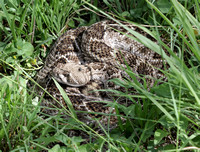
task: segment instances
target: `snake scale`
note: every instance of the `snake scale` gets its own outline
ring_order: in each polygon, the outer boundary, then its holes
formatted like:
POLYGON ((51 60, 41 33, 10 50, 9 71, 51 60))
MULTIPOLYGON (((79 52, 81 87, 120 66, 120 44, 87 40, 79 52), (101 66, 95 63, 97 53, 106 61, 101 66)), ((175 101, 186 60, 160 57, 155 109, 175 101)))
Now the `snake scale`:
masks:
MULTIPOLYGON (((163 60, 161 56, 138 42, 126 36, 131 34, 126 31, 123 27, 110 20, 98 22, 88 27, 77 27, 79 28, 69 30, 58 38, 47 57, 45 61, 44 66, 37 74, 37 82, 45 87, 49 93, 55 97, 62 105, 67 106, 55 85, 52 81, 46 85, 49 78, 54 77, 61 85, 67 94, 73 105, 75 110, 79 111, 94 112, 99 112, 104 114, 115 113, 115 109, 106 105, 106 103, 98 102, 96 101, 105 101, 108 103, 112 103, 112 99, 106 92, 97 92, 93 90, 109 88, 118 88, 112 83, 108 83, 108 80, 115 78, 123 79, 124 77, 128 77, 121 67, 126 68, 127 64, 135 74, 144 76, 148 81, 151 87, 155 79, 159 79, 163 77, 163 74, 158 70, 164 68, 163 60), (153 77, 154 79, 149 79, 153 77)), ((101 123, 106 125, 108 123, 108 117, 104 115, 90 114, 84 114, 82 113, 78 115, 81 120, 87 123, 90 123, 94 117, 99 119, 101 123)), ((45 99, 42 105, 52 107, 52 104, 62 108, 59 104, 47 95, 45 95, 45 99)), ((148 37, 156 43, 155 39, 154 39, 137 27, 132 26, 131 29, 140 33, 148 37)), ((116 117, 112 116, 109 120, 109 123, 116 125, 116 117)), ((47 113, 56 114, 58 113, 47 109, 47 113)), ((142 83, 142 80, 138 78, 138 81, 142 83)))

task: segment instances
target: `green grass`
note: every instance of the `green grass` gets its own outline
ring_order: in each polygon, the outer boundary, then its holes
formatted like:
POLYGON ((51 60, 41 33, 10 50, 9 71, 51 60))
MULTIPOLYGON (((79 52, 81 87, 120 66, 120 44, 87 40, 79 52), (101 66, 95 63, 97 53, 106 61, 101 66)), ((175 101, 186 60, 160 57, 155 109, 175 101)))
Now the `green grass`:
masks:
POLYGON ((199 1, 195 0, 189 1, 185 0, 179 3, 175 0, 159 0, 153 3, 147 0, 138 1, 136 0, 105 0, 101 2, 94 0, 93 3, 90 1, 60 0, 53 0, 49 2, 36 0, 34 1, 0 0, 0 91, 0 147, 1 151, 39 151, 43 150, 56 151, 101 151, 106 147, 111 151, 159 151, 157 150, 180 151, 185 150, 200 151, 200 126, 199 122, 200 102, 200 78, 199 74, 200 48, 200 28, 199 19, 200 21, 199 1), (117 84, 127 87, 134 87, 138 95, 125 94, 117 92, 121 96, 125 96, 134 103, 126 107, 115 102, 109 105, 125 113, 124 117, 128 120, 124 123, 119 123, 118 127, 109 132, 105 130, 105 136, 100 135, 91 128, 76 118, 76 114, 67 97, 57 83, 57 85, 70 108, 57 109, 67 115, 72 115, 69 120, 63 119, 61 114, 54 116, 49 116, 42 113, 40 103, 42 100, 36 97, 36 91, 31 89, 28 85, 27 81, 31 79, 41 67, 45 57, 54 41, 59 36, 66 30, 80 26, 89 25, 105 18, 114 20, 118 19, 150 26, 151 28, 141 27, 146 31, 153 36, 160 42, 156 45, 151 41, 122 24, 122 26, 136 37, 132 37, 163 56, 170 66, 169 70, 163 70, 169 82, 163 82, 161 85, 155 86, 149 91, 146 86, 138 83, 133 72, 127 69, 126 71, 129 75, 131 79, 122 81, 116 80, 112 80, 117 84), (90 135, 91 139, 94 138, 97 140, 82 144, 81 143, 85 140, 80 137, 69 138, 67 134, 70 129, 82 130, 90 135), (161 42, 163 35, 170 45, 161 42), (162 48, 169 52, 170 57, 166 55, 162 48))

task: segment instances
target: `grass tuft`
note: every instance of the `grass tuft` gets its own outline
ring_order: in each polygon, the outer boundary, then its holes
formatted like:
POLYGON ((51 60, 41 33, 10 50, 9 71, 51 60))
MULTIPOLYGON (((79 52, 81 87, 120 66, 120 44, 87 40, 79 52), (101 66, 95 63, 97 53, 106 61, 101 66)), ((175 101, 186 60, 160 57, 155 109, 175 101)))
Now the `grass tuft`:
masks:
POLYGON ((199 75, 200 49, 200 28, 199 19, 200 21, 199 1, 195 0, 188 1, 184 0, 179 2, 175 0, 168 1, 164 0, 153 1, 147 0, 126 0, 122 1, 118 0, 90 1, 63 0, 41 1, 0 0, 0 93, 0 151, 7 151, 101 151, 162 151, 198 151, 200 148, 200 126, 199 122, 200 102, 200 79, 199 75), (162 70, 168 81, 156 80, 157 84, 150 89, 148 89, 145 78, 142 78, 144 85, 137 82, 136 75, 128 68, 124 69, 131 79, 122 81, 118 79, 110 80, 118 85, 123 86, 127 91, 131 86, 136 90, 135 96, 128 92, 124 93, 116 90, 106 90, 115 93, 119 97, 124 97, 130 100, 131 104, 128 106, 121 105, 116 101, 108 105, 115 108, 117 112, 114 116, 125 118, 125 122, 120 120, 118 127, 110 131, 106 130, 102 127, 105 137, 98 133, 93 128, 78 120, 72 105, 62 88, 56 81, 55 83, 63 96, 70 110, 64 108, 60 109, 56 107, 52 109, 59 110, 60 114, 53 116, 47 115, 40 110, 44 107, 40 106, 41 99, 36 96, 37 91, 30 88, 28 82, 42 66, 45 56, 47 55, 54 40, 67 30, 71 28, 75 28, 79 26, 89 25, 106 18, 107 18, 115 21, 132 34, 130 37, 142 43, 149 48, 162 55, 163 59, 169 64, 169 69, 162 70), (155 43, 118 21, 118 19, 129 22, 142 29, 157 40, 158 44, 155 43), (68 136, 70 130, 77 130, 88 134, 88 142, 80 136, 72 137, 68 136), (68 120, 64 119, 62 113, 72 116, 68 120), (121 111, 125 115, 120 115, 121 111), (163 43, 163 36, 165 40, 163 43))

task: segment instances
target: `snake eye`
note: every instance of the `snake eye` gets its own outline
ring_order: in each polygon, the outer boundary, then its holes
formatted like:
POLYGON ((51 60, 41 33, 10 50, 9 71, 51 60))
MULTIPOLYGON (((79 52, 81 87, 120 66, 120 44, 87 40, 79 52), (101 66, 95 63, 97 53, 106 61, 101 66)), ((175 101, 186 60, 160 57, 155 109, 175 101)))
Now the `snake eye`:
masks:
POLYGON ((65 76, 63 77, 67 77, 65 78, 69 77, 69 76, 68 72, 67 74, 62 74, 65 76))
POLYGON ((80 67, 79 66, 78 71, 82 71, 82 68, 80 67))

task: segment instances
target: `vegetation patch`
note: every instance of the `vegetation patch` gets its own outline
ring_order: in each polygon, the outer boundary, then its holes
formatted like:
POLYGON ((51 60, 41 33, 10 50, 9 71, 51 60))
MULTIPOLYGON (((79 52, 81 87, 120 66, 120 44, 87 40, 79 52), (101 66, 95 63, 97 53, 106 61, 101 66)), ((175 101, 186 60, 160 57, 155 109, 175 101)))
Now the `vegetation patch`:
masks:
MULTIPOLYGON (((190 1, 162 0, 153 1, 149 0, 105 0, 101 1, 95 0, 50 0, 46 1, 40 0, 0 0, 0 100, 0 151, 7 151, 95 151, 175 151, 200 151, 200 126, 199 122, 200 98, 200 77, 199 72, 200 52, 200 17, 199 0, 193 0, 190 1), (123 96, 129 99, 133 103, 127 107, 119 104, 115 105, 116 109, 125 113, 119 116, 126 118, 126 122, 119 121, 118 127, 109 131, 104 130, 104 135, 100 134, 93 128, 81 122, 77 119, 72 107, 68 111, 65 109, 60 109, 60 114, 54 116, 50 116, 43 113, 40 104, 43 97, 37 96, 37 90, 30 86, 31 83, 36 84, 33 79, 38 70, 42 67, 45 58, 56 39, 67 30, 82 26, 87 26, 104 19, 120 20, 132 23, 137 23, 147 32, 155 37, 159 41, 156 45, 150 40, 144 38, 129 29, 132 34, 136 36, 139 41, 156 52, 161 53, 165 51, 170 55, 162 54, 169 65, 169 70, 162 70, 168 81, 154 87, 149 90, 145 85, 145 78, 143 85, 136 81, 134 73, 128 69, 124 69, 130 75, 130 80, 125 81, 113 80, 113 82, 119 85, 123 85, 127 90, 131 86, 136 90, 137 94, 132 95, 115 91, 119 96, 123 96), (88 135, 87 141, 80 135, 69 137, 69 130, 74 130, 77 132, 82 132, 88 135), (72 116, 67 120, 62 117, 62 112, 72 116)), ((63 90, 63 96, 68 99, 63 90)), ((57 84, 57 88, 63 89, 57 84)))

